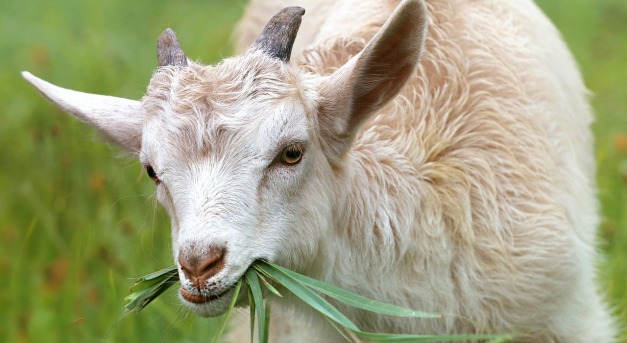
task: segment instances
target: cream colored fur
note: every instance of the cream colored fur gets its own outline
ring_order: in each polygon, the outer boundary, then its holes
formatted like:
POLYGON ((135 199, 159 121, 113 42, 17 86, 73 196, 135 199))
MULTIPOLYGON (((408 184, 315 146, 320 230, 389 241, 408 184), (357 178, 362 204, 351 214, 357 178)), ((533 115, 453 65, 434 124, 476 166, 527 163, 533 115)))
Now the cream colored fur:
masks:
MULTIPOLYGON (((294 1, 251 1, 239 27, 238 55, 215 66, 203 66, 189 61, 186 67, 162 67, 155 73, 142 103, 64 90, 25 73, 25 77, 51 100, 138 154, 143 164, 153 166, 159 178, 157 197, 171 215, 174 261, 181 254, 202 257, 205 247, 218 245, 228 251, 224 269, 205 284, 207 294, 221 294, 234 284, 253 260, 263 258, 371 298, 424 311, 443 313, 443 319, 414 319, 385 317, 339 306, 362 330, 430 334, 481 333, 515 333, 517 342, 611 342, 614 338, 613 322, 595 283, 595 231, 598 221, 588 95, 575 64, 558 32, 530 0, 426 0, 409 0, 402 3, 392 0, 300 0, 306 11, 289 65, 249 48, 271 15, 294 1), (304 149, 303 161, 293 167, 279 164, 276 157, 289 144, 304 149), (377 65, 385 65, 388 72, 377 74, 377 65), (425 17, 430 27, 424 37, 425 17), (106 112, 110 119, 98 120, 106 112)), ((269 298, 272 307, 271 340, 277 342, 327 342, 341 340, 328 324, 294 298, 269 298)), ((214 315, 225 309, 229 293, 206 305, 185 304, 200 315, 214 315)), ((249 329, 243 324, 232 333, 232 340, 242 342, 249 329)))
MULTIPOLYGON (((315 276, 371 297, 424 310, 452 314, 441 321, 399 320, 351 313, 371 330, 431 333, 472 332, 528 332, 521 342, 609 342, 614 338, 613 324, 595 286, 595 232, 598 221, 590 125, 593 120, 587 99, 588 95, 574 62, 558 32, 532 1, 479 0, 465 1, 427 1, 430 25, 426 48, 415 76, 407 83, 401 94, 363 127, 350 153, 351 184, 345 196, 351 200, 338 211, 345 214, 345 221, 336 224, 340 239, 330 239, 328 250, 321 253, 326 266, 335 265, 315 276)), ((304 1, 298 2, 308 10, 294 48, 293 60, 303 68, 325 74, 344 63, 370 38, 393 9, 397 1, 304 1)), ((267 16, 291 1, 266 2, 252 0, 240 24, 239 49, 247 46, 267 16)), ((343 188, 347 180, 339 179, 338 187, 343 188)), ((299 336, 305 328, 293 329, 299 336)))

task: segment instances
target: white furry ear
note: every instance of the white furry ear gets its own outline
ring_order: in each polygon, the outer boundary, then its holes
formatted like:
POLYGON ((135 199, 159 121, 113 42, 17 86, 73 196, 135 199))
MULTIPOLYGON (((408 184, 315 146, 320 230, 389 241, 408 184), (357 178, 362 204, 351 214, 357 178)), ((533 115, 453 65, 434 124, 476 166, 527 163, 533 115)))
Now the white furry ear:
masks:
POLYGON ((332 147, 339 155, 347 149, 360 126, 369 116, 381 108, 396 95, 414 72, 424 46, 428 24, 425 3, 421 0, 405 0, 400 4, 382 27, 362 51, 324 81, 320 90, 322 98, 320 105, 321 122, 326 125, 325 129, 331 133, 332 147))
POLYGON ((96 128, 115 141, 134 153, 139 153, 141 146, 141 142, 143 122, 143 116, 140 109, 140 102, 138 101, 121 98, 80 92, 62 88, 54 85, 36 77, 28 72, 22 72, 22 76, 30 83, 44 96, 63 110, 74 115, 78 118, 96 128))

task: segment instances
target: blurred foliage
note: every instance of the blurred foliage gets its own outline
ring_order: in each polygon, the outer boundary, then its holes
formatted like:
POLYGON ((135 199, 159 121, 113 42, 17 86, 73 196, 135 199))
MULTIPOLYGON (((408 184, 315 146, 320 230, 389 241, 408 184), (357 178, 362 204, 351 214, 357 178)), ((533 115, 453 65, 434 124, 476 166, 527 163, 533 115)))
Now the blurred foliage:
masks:
MULTIPOLYGON (((100 137, 83 124, 64 114, 42 99, 19 75, 19 71, 26 70, 62 86, 91 92, 137 99, 141 97, 156 65, 155 47, 156 37, 165 27, 173 27, 188 55, 205 63, 213 63, 230 54, 229 37, 246 1, 154 1, 4 0, 0 14, 0 233, 0 272, 4 280, 0 285, 0 336, 11 342, 125 342, 133 341, 180 342, 208 341, 212 325, 181 308, 174 292, 169 292, 140 314, 123 316, 124 299, 132 278, 171 264, 169 220, 154 200, 152 182, 142 175, 140 164, 116 148, 100 142, 100 137)), ((620 0, 540 0, 539 4, 560 29, 581 65, 586 82, 593 92, 592 102, 598 117, 596 125, 599 195, 603 216, 600 232, 600 246, 606 253, 600 263, 601 283, 621 319, 622 327, 627 325, 627 88, 627 2, 620 0)))

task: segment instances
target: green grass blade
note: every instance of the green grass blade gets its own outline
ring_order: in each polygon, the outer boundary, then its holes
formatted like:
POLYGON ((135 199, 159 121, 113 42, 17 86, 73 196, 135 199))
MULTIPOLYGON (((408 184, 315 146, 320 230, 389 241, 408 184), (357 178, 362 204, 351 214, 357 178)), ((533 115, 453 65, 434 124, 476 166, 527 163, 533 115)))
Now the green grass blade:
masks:
POLYGON ((249 285, 248 288, 248 298, 249 304, 250 326, 250 337, 251 343, 255 342, 254 341, 254 335, 255 319, 256 305, 255 307, 254 297, 251 289, 249 285))
POLYGON ((223 316, 216 334, 213 338, 212 343, 217 343, 222 336, 225 328, 227 324, 240 292, 242 282, 241 278, 236 284, 233 296, 229 304, 227 311, 223 316))
POLYGON ((497 337, 493 339, 486 343, 505 343, 515 338, 515 335, 502 335, 504 336, 497 337))
POLYGON ((263 340, 258 343, 265 343, 269 342, 269 330, 270 318, 271 310, 269 305, 266 305, 265 316, 264 320, 265 324, 263 340))
POLYGON ((500 339, 506 336, 492 335, 422 335, 400 334, 371 333, 359 331, 354 331, 357 336, 375 342, 395 342, 395 343, 423 342, 466 341, 471 340, 475 341, 480 340, 485 340, 500 339))
POLYGON ((314 279, 308 277, 277 265, 263 262, 298 281, 306 286, 329 296, 348 305, 358 308, 377 313, 393 316, 411 317, 420 318, 441 318, 441 314, 436 314, 417 311, 393 305, 370 299, 314 279))
POLYGON ((158 284, 160 284, 165 280, 178 280, 178 269, 174 266, 172 267, 163 269, 158 271, 141 277, 136 279, 134 284, 130 288, 131 292, 140 292, 143 290, 149 289, 158 284))
POLYGON ((147 290, 151 289, 161 284, 166 280, 169 279, 164 277, 165 278, 138 281, 138 282, 131 286, 129 289, 132 293, 142 293, 147 290))
POLYGON ((307 304, 332 320, 352 330, 359 331, 358 327, 347 317, 326 300, 316 293, 291 277, 283 273, 266 262, 260 261, 252 266, 257 270, 261 271, 275 280, 307 304))
POLYGON ((169 277, 173 274, 179 275, 178 274, 178 270, 176 266, 171 266, 167 268, 165 268, 147 275, 143 276, 138 279, 138 281, 144 281, 165 277, 165 276, 169 277))
POLYGON ((125 312, 139 312, 167 289, 179 281, 178 274, 175 267, 174 272, 171 268, 167 268, 140 278, 139 278, 131 288, 132 293, 125 298, 128 302, 125 308, 125 312))
POLYGON ((354 339, 347 333, 351 332, 343 326, 338 326, 338 324, 331 320, 327 317, 323 316, 326 321, 348 342, 353 343, 358 342, 354 339))
POLYGON ((249 268, 245 275, 246 280, 249 287, 254 298, 252 299, 256 309, 258 326, 258 338, 260 343, 264 343, 268 340, 263 340, 267 335, 266 331, 267 325, 265 321, 266 319, 266 313, 261 286, 258 279, 257 274, 253 268, 249 268))
MULTIPOLYGON (((264 343, 268 341, 270 309, 264 302, 261 282, 270 291, 278 296, 282 296, 270 283, 266 278, 284 287, 307 304, 321 313, 342 336, 349 341, 359 340, 357 337, 375 342, 434 342, 472 340, 490 340, 490 343, 501 343, 509 341, 513 337, 506 335, 448 335, 444 336, 428 335, 393 334, 363 332, 351 321, 318 293, 324 294, 346 304, 362 309, 388 315, 424 318, 437 318, 439 315, 416 311, 368 299, 342 289, 305 276, 274 264, 263 261, 256 261, 245 274, 244 278, 239 280, 234 291, 234 295, 214 337, 213 342, 218 342, 224 331, 240 292, 242 283, 246 281, 249 299, 251 322, 251 342, 254 337, 255 315, 257 318, 259 343, 264 343)), ((176 267, 169 267, 139 278, 131 288, 131 294, 125 298, 129 303, 125 306, 126 312, 139 312, 168 288, 178 282, 178 271, 176 267)))
POLYGON ((257 272, 258 277, 262 280, 261 281, 268 290, 279 297, 283 297, 282 296, 278 290, 267 281, 263 275, 264 274, 258 273, 257 272))
POLYGON ((156 286, 137 295, 132 295, 127 299, 131 300, 125 307, 125 311, 128 312, 132 311, 135 312, 139 312, 145 307, 149 304, 171 286, 177 282, 164 282, 156 286))

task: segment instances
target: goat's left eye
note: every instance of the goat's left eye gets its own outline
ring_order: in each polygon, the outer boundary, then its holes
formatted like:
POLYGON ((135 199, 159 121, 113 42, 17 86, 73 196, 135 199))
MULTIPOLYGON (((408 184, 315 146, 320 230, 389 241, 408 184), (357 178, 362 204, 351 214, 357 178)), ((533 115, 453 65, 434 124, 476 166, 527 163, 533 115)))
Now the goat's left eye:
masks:
POLYGON ((151 165, 147 165, 145 166, 147 174, 157 185, 160 181, 155 171, 151 165))
POLYGON ((294 165, 300 162, 302 158, 303 153, 303 149, 301 147, 294 145, 290 145, 283 150, 281 154, 280 159, 283 164, 292 165, 294 165))

